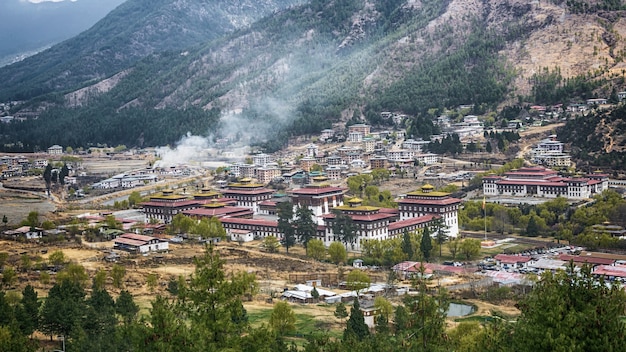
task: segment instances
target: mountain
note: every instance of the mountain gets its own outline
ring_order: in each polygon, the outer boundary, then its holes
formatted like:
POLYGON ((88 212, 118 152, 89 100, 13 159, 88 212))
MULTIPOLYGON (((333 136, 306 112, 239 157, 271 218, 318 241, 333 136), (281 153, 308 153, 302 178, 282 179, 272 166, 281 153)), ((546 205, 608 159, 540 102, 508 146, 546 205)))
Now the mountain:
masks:
POLYGON ((72 37, 87 29, 125 0, 88 0, 51 2, 49 1, 36 3, 23 0, 5 0, 0 3, 0 66, 14 62, 30 52, 35 52, 72 37))
POLYGON ((503 106, 535 103, 550 104, 605 95, 624 86, 622 74, 626 29, 621 4, 610 1, 433 0, 314 0, 298 6, 282 3, 283 9, 246 26, 225 17, 204 14, 224 13, 225 2, 194 0, 130 1, 119 7, 90 30, 23 62, 0 70, 0 81, 11 82, 0 89, 0 100, 27 100, 13 111, 40 116, 25 122, 0 126, 0 142, 6 150, 41 149, 52 144, 83 146, 98 144, 159 145, 175 142, 187 132, 217 137, 246 138, 274 151, 291 136, 316 132, 334 123, 365 120, 380 125, 392 123, 380 117, 383 110, 411 114, 406 126, 410 136, 425 137, 437 130, 431 119, 445 109, 472 103, 476 114, 492 112, 495 119, 503 106), (202 25, 209 17, 214 25, 202 25))
POLYGON ((265 15, 297 3, 299 0, 134 0, 128 0, 116 8, 92 27, 79 35, 24 61, 0 69, 0 75, 4 83, 0 93, 0 101, 9 98, 20 100, 55 91, 60 91, 95 80, 103 79, 126 68, 150 54, 168 50, 178 50, 208 42, 234 30, 246 26, 265 15))

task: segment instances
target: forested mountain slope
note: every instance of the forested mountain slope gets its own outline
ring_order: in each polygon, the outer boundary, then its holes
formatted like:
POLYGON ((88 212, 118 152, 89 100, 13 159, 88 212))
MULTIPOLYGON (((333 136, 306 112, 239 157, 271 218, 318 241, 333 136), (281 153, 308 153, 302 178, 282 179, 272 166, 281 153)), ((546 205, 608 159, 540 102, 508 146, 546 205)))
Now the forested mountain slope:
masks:
POLYGON ((65 90, 92 80, 102 79, 128 67, 137 61, 153 53, 169 50, 177 50, 211 41, 235 30, 249 25, 264 16, 300 2, 299 0, 127 0, 94 26, 76 37, 59 44, 44 52, 8 67, 0 68, 0 102, 11 98, 20 100, 51 92, 65 90))
MULTIPOLYGON (((618 73, 622 64, 626 27, 619 4, 611 5, 612 1, 595 1, 585 8, 580 1, 462 0, 333 0, 313 0, 308 3, 277 12, 246 27, 222 36, 206 34, 207 40, 198 45, 200 32, 191 32, 192 44, 182 39, 169 45, 145 47, 136 42, 133 51, 119 52, 112 63, 98 59, 98 53, 85 44, 74 46, 84 49, 91 59, 74 61, 75 69, 63 71, 45 68, 51 61, 33 59, 33 66, 43 73, 27 80, 25 66, 12 66, 0 73, 9 83, 0 93, 6 99, 32 98, 22 108, 41 112, 39 119, 0 127, 2 145, 8 150, 43 148, 51 144, 82 146, 94 144, 160 145, 174 142, 186 133, 240 136, 245 133, 254 142, 269 140, 268 149, 277 149, 290 135, 316 132, 338 121, 365 119, 374 124, 389 123, 380 118, 380 111, 403 111, 414 116, 408 127, 410 135, 427 137, 434 129, 430 116, 434 110, 474 103, 476 113, 494 111, 503 104, 568 102, 620 89, 625 83, 618 73), (148 56, 130 67, 119 64, 134 52, 148 56), (64 87, 70 86, 88 89, 72 92, 64 87), (98 80, 115 74, 114 80, 98 80), (579 55, 590 48, 591 55, 579 55), (92 78, 92 87, 83 83, 92 78), (60 79, 59 90, 52 89, 60 79), (42 95, 48 88, 54 93, 42 95)), ((176 4, 199 5, 201 0, 162 0, 147 2, 132 0, 126 3, 168 9, 168 18, 177 18, 176 4)), ((140 33, 152 33, 154 38, 178 38, 174 25, 159 32, 149 26, 140 33)), ((105 19, 89 31, 96 37, 112 18, 105 19)), ((112 42, 109 50, 119 47, 112 42)), ((69 64, 60 60, 59 67, 69 64)))

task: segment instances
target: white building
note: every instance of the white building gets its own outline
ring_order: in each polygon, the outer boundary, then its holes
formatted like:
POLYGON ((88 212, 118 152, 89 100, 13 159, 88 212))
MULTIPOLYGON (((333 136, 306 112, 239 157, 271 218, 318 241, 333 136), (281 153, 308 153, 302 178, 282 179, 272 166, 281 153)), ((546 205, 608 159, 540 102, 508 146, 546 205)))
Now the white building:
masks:
POLYGON ((232 241, 239 242, 250 242, 254 240, 254 232, 252 231, 247 230, 229 229, 228 232, 230 236, 232 241))
POLYGON ((394 149, 396 150, 391 150, 387 151, 386 155, 389 161, 396 162, 402 161, 413 160, 415 157, 416 152, 414 150, 404 149, 394 149))
POLYGON ((435 216, 442 217, 448 228, 448 236, 453 237, 457 237, 459 233, 458 210, 461 203, 461 199, 451 197, 450 193, 435 191, 432 185, 426 184, 419 190, 413 192, 407 193, 405 197, 397 201, 400 218, 401 221, 430 215, 435 216))
POLYGON ((259 166, 264 166, 272 161, 270 155, 264 153, 260 153, 252 156, 253 164, 259 166))
POLYGON ((608 188, 608 175, 604 174, 592 174, 585 177, 566 178, 560 177, 556 171, 540 167, 527 167, 520 169, 505 173, 504 176, 487 176, 483 178, 483 191, 485 195, 490 196, 504 195, 525 197, 530 196, 553 198, 561 196, 570 199, 586 199, 590 198, 594 195, 600 193, 608 188))
POLYGON ((540 165, 544 165, 550 167, 567 167, 571 166, 571 156, 564 152, 564 144, 556 139, 556 135, 551 135, 550 137, 545 139, 538 143, 536 147, 531 150, 530 157, 532 162, 540 165))
POLYGON ((415 160, 416 160, 422 164, 429 165, 436 164, 440 162, 441 158, 441 156, 433 153, 426 153, 422 154, 419 154, 415 155, 415 160))
POLYGON ((63 149, 61 146, 57 145, 53 145, 47 149, 48 154, 53 155, 59 155, 63 154, 63 149))
POLYGON ((321 131, 320 139, 321 141, 325 141, 329 139, 332 139, 335 133, 334 130, 330 129, 325 129, 321 131))
POLYGON ((415 140, 411 139, 407 139, 409 140, 405 140, 402 144, 402 149, 412 150, 416 152, 417 153, 423 153, 430 141, 425 141, 421 139, 415 140))
POLYGON ((319 149, 317 145, 313 144, 309 144, 306 148, 306 156, 311 157, 316 157, 318 154, 319 149))
POLYGON ((314 219, 319 225, 323 225, 323 219, 320 217, 325 214, 329 214, 332 208, 338 207, 343 205, 343 195, 345 191, 345 188, 326 186, 311 186, 303 188, 297 189, 291 191, 291 196, 294 207, 301 206, 306 206, 313 211, 314 219))
POLYGON ((358 131, 350 131, 348 134, 348 141, 350 142, 357 143, 362 142, 364 137, 363 133, 362 133, 358 131))
POLYGON ((132 233, 127 233, 120 236, 114 240, 114 249, 122 250, 135 253, 142 253, 166 251, 169 249, 169 242, 155 237, 140 235, 132 233))

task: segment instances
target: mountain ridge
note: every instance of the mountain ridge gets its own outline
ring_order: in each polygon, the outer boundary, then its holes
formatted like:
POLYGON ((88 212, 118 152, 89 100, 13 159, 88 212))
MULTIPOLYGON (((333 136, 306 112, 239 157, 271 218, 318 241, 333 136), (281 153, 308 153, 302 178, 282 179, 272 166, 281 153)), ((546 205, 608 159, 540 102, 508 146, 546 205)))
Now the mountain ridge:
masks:
MULTIPOLYGON (((192 46, 153 53, 125 69, 128 73, 105 91, 93 90, 81 108, 76 108, 77 90, 91 85, 75 83, 61 95, 37 98, 48 102, 47 112, 41 114, 45 121, 60 119, 83 121, 97 119, 125 119, 124 114, 141 114, 167 110, 175 114, 187 110, 225 117, 232 111, 242 115, 237 120, 251 122, 266 121, 266 127, 258 128, 259 134, 274 133, 274 150, 291 135, 314 132, 340 121, 365 120, 375 124, 389 123, 380 118, 380 111, 400 111, 414 116, 408 125, 412 137, 426 137, 434 130, 427 111, 453 107, 460 104, 475 104, 475 113, 495 112, 503 106, 517 103, 582 99, 623 87, 616 73, 623 65, 625 22, 620 11, 581 14, 573 12, 565 1, 542 2, 479 0, 366 1, 348 0, 325 1, 315 0, 296 7, 287 7, 250 25, 192 46), (555 44, 560 54, 544 62, 535 58, 550 55, 550 35, 563 40, 555 44), (594 52, 576 61, 566 61, 576 50, 594 52), (96 110, 113 111, 112 116, 105 116, 96 110)), ((133 137, 117 138, 111 133, 93 139, 56 137, 57 143, 72 145, 133 143, 144 133, 135 129, 133 137)), ((12 143, 29 127, 34 130, 56 129, 53 123, 39 121, 13 131, 4 130, 3 144, 12 143)), ((181 137, 188 131, 205 135, 219 132, 226 123, 204 124, 204 129, 195 122, 193 130, 181 121, 175 129, 181 137)), ((28 132, 40 149, 54 139, 28 132)), ((176 138, 156 138, 141 139, 150 145, 173 143, 176 138)), ((105 77, 123 72, 119 69, 105 77)), ((166 3, 177 3, 173 0, 160 0, 166 3)))

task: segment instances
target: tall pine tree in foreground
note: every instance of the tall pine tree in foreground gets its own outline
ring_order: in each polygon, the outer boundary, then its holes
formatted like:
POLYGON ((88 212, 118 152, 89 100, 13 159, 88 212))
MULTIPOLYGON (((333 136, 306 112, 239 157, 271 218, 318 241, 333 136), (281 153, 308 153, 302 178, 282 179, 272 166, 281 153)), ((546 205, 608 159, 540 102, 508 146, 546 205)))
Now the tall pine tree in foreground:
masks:
POLYGON ((363 312, 360 309, 360 305, 358 299, 359 298, 355 298, 353 307, 352 307, 349 319, 348 319, 346 328, 344 331, 344 340, 348 340, 353 339, 358 341, 363 339, 369 335, 369 330, 367 325, 365 324, 363 312))

